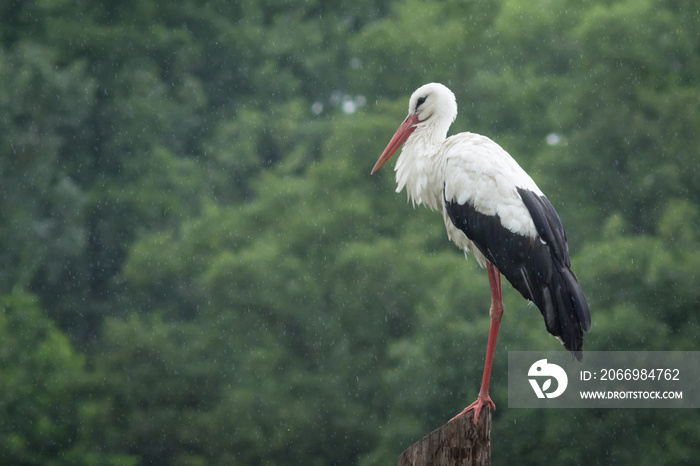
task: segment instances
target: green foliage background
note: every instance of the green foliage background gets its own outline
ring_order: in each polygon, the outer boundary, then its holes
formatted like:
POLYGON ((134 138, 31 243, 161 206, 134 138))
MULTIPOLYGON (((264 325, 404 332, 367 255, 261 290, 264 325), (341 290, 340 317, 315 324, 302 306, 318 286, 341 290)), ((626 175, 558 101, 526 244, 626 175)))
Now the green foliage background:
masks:
MULTIPOLYGON (((403 117, 410 92, 425 82, 441 81, 456 92, 461 113, 452 130, 481 132, 498 141, 530 172, 557 208, 567 228, 574 266, 591 304, 594 325, 584 344, 588 350, 699 350, 700 130, 700 15, 690 0, 392 1, 185 0, 166 5, 150 0, 114 2, 12 0, 0 2, 0 463, 23 465, 394 464, 397 454, 473 400, 478 388, 488 324, 487 275, 447 242, 439 215, 412 207, 395 191, 391 169, 368 176, 373 163, 403 117)), ((560 349, 546 334, 539 314, 505 285, 506 312, 496 353, 492 395, 497 405, 492 436, 494 464, 542 464, 692 464, 700 451, 700 424, 695 410, 508 410, 506 391, 506 351, 560 349)))

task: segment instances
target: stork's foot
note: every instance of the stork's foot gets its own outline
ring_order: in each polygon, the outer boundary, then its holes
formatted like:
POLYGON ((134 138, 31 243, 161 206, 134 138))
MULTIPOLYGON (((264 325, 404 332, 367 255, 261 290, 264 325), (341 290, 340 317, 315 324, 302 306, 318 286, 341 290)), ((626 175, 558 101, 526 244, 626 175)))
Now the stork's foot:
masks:
POLYGON ((486 405, 489 406, 492 411, 495 411, 495 405, 488 394, 484 396, 479 395, 476 401, 471 404, 465 408, 462 412, 455 416, 449 421, 451 421, 465 414, 471 410, 475 411, 474 412, 473 422, 476 426, 481 409, 486 405))

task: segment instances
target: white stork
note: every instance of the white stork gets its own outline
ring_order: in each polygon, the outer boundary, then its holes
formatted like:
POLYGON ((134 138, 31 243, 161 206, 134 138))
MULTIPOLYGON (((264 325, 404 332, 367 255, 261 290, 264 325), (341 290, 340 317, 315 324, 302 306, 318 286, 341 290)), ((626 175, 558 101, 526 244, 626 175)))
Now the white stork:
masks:
POLYGON ((487 268, 491 292, 490 327, 481 387, 477 400, 462 411, 456 418, 473 409, 475 424, 483 405, 496 409, 488 390, 494 349, 503 310, 500 282, 500 273, 527 299, 535 303, 543 315, 547 331, 558 338, 577 359, 582 360, 583 332, 589 330, 591 321, 589 307, 577 279, 571 269, 566 237, 559 217, 552 205, 530 177, 504 149, 486 137, 471 133, 462 133, 446 138, 447 132, 458 112, 454 94, 442 84, 430 83, 418 88, 410 98, 409 113, 372 169, 373 174, 404 144, 403 149, 395 167, 398 193, 405 188, 413 204, 423 204, 442 213, 449 239, 466 253, 471 252, 479 263, 487 268))

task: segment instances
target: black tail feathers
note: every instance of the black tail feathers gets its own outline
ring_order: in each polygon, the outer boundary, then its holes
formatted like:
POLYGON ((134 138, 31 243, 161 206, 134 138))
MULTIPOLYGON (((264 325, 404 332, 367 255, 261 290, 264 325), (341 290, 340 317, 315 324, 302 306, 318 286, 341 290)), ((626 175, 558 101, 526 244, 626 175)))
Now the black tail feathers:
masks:
POLYGON ((590 330, 591 320, 589 306, 577 279, 568 266, 563 266, 558 270, 554 271, 550 281, 541 287, 541 299, 534 299, 535 303, 540 309, 543 315, 547 329, 552 335, 560 338, 565 347, 580 361, 582 360, 583 332, 590 330))

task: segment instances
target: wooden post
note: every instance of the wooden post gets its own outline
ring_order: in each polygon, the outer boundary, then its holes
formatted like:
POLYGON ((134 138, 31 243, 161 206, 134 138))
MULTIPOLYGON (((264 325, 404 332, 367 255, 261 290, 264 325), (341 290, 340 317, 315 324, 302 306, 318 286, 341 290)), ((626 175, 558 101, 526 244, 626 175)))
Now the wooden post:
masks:
POLYGON ((486 405, 481 411, 477 424, 473 424, 473 411, 447 423, 426 436, 403 452, 398 458, 398 466, 486 466, 490 465, 490 446, 491 412, 486 405))

